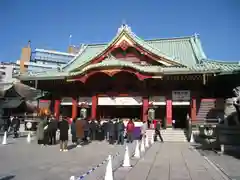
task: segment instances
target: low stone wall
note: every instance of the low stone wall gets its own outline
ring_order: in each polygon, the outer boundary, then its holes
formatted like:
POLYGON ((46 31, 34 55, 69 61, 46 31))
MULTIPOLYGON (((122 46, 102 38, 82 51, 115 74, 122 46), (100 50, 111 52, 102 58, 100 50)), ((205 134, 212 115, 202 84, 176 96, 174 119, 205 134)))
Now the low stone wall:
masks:
POLYGON ((235 146, 239 146, 240 144, 240 126, 236 126, 232 127, 222 125, 218 125, 217 128, 217 135, 218 135, 217 137, 219 144, 235 146))

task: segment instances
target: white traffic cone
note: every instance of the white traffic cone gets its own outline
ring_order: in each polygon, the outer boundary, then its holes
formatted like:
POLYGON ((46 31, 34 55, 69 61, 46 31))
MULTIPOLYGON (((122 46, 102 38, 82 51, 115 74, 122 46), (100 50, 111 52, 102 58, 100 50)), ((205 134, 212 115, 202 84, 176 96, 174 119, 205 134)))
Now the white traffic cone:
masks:
POLYGON ((29 131, 27 138, 27 142, 30 143, 31 143, 31 133, 29 131))
POLYGON ((143 139, 142 137, 141 145, 141 149, 140 150, 142 153, 145 152, 144 137, 143 139))
POLYGON ((154 136, 155 134, 153 132, 151 139, 151 144, 154 144, 154 136))
POLYGON ((75 176, 71 176, 69 180, 75 180, 75 176))
POLYGON ((195 143, 194 136, 193 135, 193 131, 191 134, 190 143, 195 143))
POLYGON ((3 142, 2 140, 2 145, 7 145, 7 131, 5 131, 4 133, 3 142))
POLYGON ((223 144, 220 145, 221 153, 224 154, 225 150, 225 148, 223 144))
POLYGON ((123 165, 121 166, 126 167, 131 167, 130 163, 129 152, 127 144, 126 146, 124 158, 123 165))
POLYGON ((134 156, 136 158, 140 158, 140 154, 139 145, 139 141, 137 139, 136 146, 134 156))
POLYGON ((110 154, 108 157, 108 164, 107 164, 105 176, 104 180, 113 180, 113 176, 112 163, 112 158, 110 154))
POLYGON ((149 146, 149 140, 147 135, 146 134, 145 141, 145 147, 148 148, 149 146))

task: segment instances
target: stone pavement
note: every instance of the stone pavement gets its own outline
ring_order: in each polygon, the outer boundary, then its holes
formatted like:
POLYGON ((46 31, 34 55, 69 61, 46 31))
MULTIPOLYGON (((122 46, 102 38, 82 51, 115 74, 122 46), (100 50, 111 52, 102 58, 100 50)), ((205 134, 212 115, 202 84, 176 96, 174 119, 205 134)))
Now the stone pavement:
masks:
POLYGON ((155 143, 146 153, 139 161, 132 159, 131 163, 136 165, 131 169, 122 167, 114 172, 114 180, 131 180, 135 179, 140 180, 159 180, 157 179, 166 180, 223 180, 227 178, 222 174, 220 170, 213 166, 205 159, 194 149, 187 143, 155 143))
POLYGON ((231 155, 225 154, 221 155, 213 151, 207 150, 203 150, 199 149, 199 152, 203 155, 205 156, 210 160, 226 174, 226 175, 235 180, 240 180, 240 152, 237 153, 239 154, 229 154, 231 155))
MULTIPOLYGON (((10 180, 25 180, 29 179, 34 180, 67 180, 73 175, 79 176, 86 172, 90 169, 102 162, 109 154, 114 155, 118 152, 121 154, 115 158, 114 162, 116 167, 118 166, 123 159, 124 149, 125 151, 125 146, 117 146, 110 145, 106 142, 94 142, 84 146, 80 148, 74 148, 67 152, 59 152, 59 145, 54 146, 42 147, 37 145, 36 141, 32 141, 31 144, 27 144, 26 138, 13 139, 9 138, 8 141, 8 145, 4 146, 0 144, 0 180, 4 178, 10 180)), ((101 176, 103 176, 105 172, 105 168, 101 170, 103 171, 98 170, 95 174, 101 176)), ((131 143, 130 147, 131 153, 135 147, 135 145, 131 143)), ((1 143, 2 141, 1 137, 0 139, 1 143)), ((104 167, 107 165, 102 165, 104 167)), ((84 178, 87 179, 88 177, 84 178)))
MULTIPOLYGON (((124 155, 125 146, 111 145, 105 142, 94 142, 79 148, 74 148, 67 152, 60 152, 58 144, 57 146, 40 147, 34 140, 31 144, 27 144, 26 138, 13 139, 9 138, 6 146, 0 145, 0 180, 6 179, 11 180, 24 180, 28 179, 35 180, 68 180, 71 175, 79 176, 85 173, 90 169, 96 166, 104 160, 106 159, 109 154, 114 155, 118 152, 121 153, 113 159, 114 180, 158 180, 156 179, 166 180, 226 180, 227 178, 216 166, 204 157, 188 143, 156 143, 152 146, 143 154, 141 159, 136 159, 131 156, 131 162, 132 168, 127 168, 121 167, 124 155)), ((106 168, 106 163, 85 177, 84 180, 103 180, 106 168)), ((129 145, 130 156, 133 154, 135 147, 135 143, 129 145)), ((229 163, 230 167, 233 164, 229 163)), ((226 160, 228 159, 222 159, 222 161, 226 160)))

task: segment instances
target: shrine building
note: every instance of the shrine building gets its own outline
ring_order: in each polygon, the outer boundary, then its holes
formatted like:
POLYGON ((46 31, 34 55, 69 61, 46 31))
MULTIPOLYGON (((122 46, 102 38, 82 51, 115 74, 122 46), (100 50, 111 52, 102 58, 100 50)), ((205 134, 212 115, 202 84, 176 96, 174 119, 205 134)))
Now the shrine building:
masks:
POLYGON ((87 117, 90 119, 100 119, 117 117, 124 118, 137 118, 143 121, 148 120, 148 112, 150 108, 155 108, 155 118, 165 120, 166 126, 171 126, 173 120, 176 120, 177 126, 184 128, 186 116, 189 115, 193 121, 206 118, 213 108, 218 109, 217 101, 222 102, 226 98, 232 96, 232 89, 236 84, 235 78, 237 77, 240 66, 239 62, 228 62, 212 60, 208 59, 204 52, 198 35, 187 37, 145 40, 140 38, 132 32, 131 28, 127 25, 123 25, 119 28, 115 37, 107 44, 92 44, 84 45, 76 56, 69 62, 61 68, 57 70, 48 70, 36 73, 23 73, 18 76, 22 83, 50 93, 47 100, 51 101, 53 105, 53 111, 57 117, 61 114, 74 118, 79 117, 80 108, 87 108, 87 117))

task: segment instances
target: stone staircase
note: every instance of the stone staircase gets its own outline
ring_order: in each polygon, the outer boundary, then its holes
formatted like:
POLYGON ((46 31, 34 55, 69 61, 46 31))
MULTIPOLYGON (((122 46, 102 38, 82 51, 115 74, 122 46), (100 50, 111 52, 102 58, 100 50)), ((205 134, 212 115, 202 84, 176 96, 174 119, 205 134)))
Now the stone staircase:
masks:
POLYGON ((197 121, 202 121, 206 119, 210 111, 215 108, 216 104, 215 103, 215 99, 202 99, 200 103, 199 108, 197 115, 197 121))
POLYGON ((218 99, 201 99, 201 101, 199 105, 198 113, 197 114, 196 121, 205 121, 207 119, 217 119, 218 117, 222 117, 223 119, 224 114, 225 100, 220 98, 218 99))
MULTIPOLYGON (((187 142, 187 140, 184 130, 180 129, 174 129, 171 128, 167 129, 163 129, 161 130, 161 134, 163 138, 164 141, 167 142, 187 142)), ((146 133, 149 139, 150 140, 152 136, 152 135, 154 132, 154 130, 150 129, 149 128, 146 133)))

